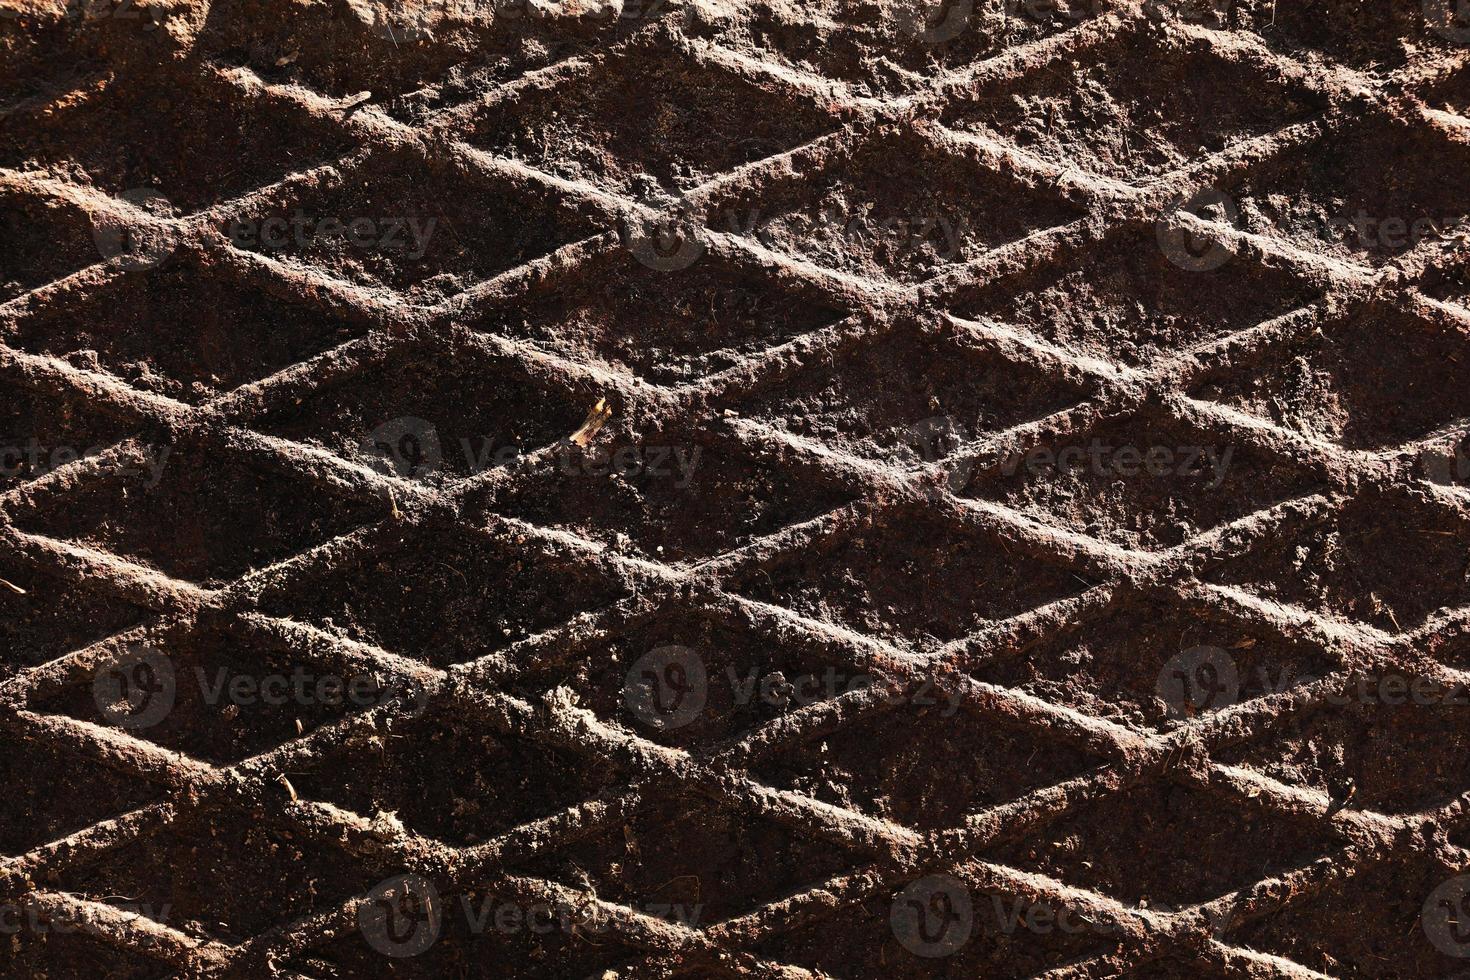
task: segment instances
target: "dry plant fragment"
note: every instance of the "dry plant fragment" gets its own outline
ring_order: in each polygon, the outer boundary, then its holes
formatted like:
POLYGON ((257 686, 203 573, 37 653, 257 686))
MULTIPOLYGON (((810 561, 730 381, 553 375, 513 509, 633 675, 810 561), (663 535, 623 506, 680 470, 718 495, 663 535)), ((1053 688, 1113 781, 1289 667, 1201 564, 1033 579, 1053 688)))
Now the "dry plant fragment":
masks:
POLYGON ((605 398, 600 398, 589 412, 586 419, 580 428, 570 437, 570 441, 580 447, 584 449, 611 417, 612 411, 605 398))
POLYGON ((19 595, 24 595, 28 594, 26 589, 4 579, 0 579, 0 585, 5 587, 19 595))
POLYGON ((350 95, 340 100, 339 107, 339 111, 350 113, 373 100, 373 93, 369 90, 365 90, 352 95, 350 95))

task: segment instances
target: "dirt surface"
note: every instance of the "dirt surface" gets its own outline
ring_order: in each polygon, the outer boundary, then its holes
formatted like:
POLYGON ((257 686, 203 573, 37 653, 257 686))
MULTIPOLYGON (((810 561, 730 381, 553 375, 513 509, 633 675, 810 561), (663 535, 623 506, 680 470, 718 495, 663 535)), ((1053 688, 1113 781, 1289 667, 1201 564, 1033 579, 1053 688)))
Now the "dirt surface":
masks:
POLYGON ((912 6, 905 0, 411 0, 0 0, 0 976, 34 978, 681 977, 1417 978, 1470 976, 1470 194, 1470 23, 1452 0, 1057 0, 912 6))

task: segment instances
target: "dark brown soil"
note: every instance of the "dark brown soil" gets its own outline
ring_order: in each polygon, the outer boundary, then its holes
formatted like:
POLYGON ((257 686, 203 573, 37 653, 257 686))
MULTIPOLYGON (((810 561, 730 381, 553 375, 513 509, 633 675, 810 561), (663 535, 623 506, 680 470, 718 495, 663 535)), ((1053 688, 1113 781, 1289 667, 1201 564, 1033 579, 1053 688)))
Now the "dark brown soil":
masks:
POLYGON ((759 187, 722 195, 713 206, 710 225, 718 231, 745 230, 762 244, 838 271, 909 283, 926 280, 954 265, 977 258, 985 251, 1079 217, 1081 209, 1056 188, 1041 186, 1021 175, 994 171, 962 149, 937 147, 922 131, 878 129, 863 139, 759 187))
POLYGON ((966 529, 951 529, 924 514, 899 512, 864 514, 850 527, 819 536, 798 564, 794 557, 755 571, 744 590, 762 601, 773 602, 817 619, 831 620, 863 632, 916 642, 957 639, 988 623, 1002 620, 1054 600, 1077 594, 1092 583, 1073 572, 1039 562, 1005 540, 966 529), (940 579, 946 587, 932 587, 940 579))
POLYGON ((1231 182, 1224 188, 1236 202, 1246 230, 1275 236, 1311 251, 1378 265, 1425 241, 1448 237, 1438 229, 1456 229, 1470 210, 1470 194, 1443 176, 1466 166, 1467 146, 1432 127, 1414 128, 1369 111, 1352 126, 1289 151, 1238 182, 1231 182), (1359 215, 1368 217, 1367 234, 1360 230, 1359 215), (1398 161, 1386 175, 1381 160, 1398 161))
POLYGON ((564 621, 581 608, 602 606, 623 594, 616 582, 599 573, 487 533, 446 526, 383 527, 363 548, 328 567, 306 571, 304 582, 267 587, 260 600, 261 609, 280 616, 295 617, 347 637, 440 666, 471 660, 564 621), (299 589, 308 582, 309 599, 303 604, 299 589))
POLYGON ((739 365, 742 358, 840 321, 848 311, 818 291, 781 288, 774 275, 756 263, 709 254, 676 277, 644 266, 619 244, 608 242, 585 261, 584 272, 572 281, 546 280, 531 284, 526 293, 514 295, 501 307, 489 310, 478 328, 525 339, 580 361, 601 363, 663 385, 686 384, 739 365), (625 320, 639 325, 633 333, 621 327, 625 320))
POLYGON ((594 229, 558 194, 430 163, 410 152, 386 152, 350 174, 327 171, 285 205, 232 209, 220 225, 226 235, 241 221, 260 231, 241 236, 244 247, 273 258, 297 261, 327 270, 338 278, 372 288, 398 289, 417 302, 437 300, 587 235, 594 229), (342 214, 373 221, 377 234, 367 236, 368 248, 343 233, 330 234, 325 223, 342 214), (302 232, 269 236, 269 221, 303 228, 302 232))
POLYGON ((802 101, 777 96, 729 71, 694 69, 664 42, 634 46, 601 57, 600 62, 544 88, 535 85, 483 111, 470 126, 469 142, 498 155, 525 161, 567 178, 590 180, 627 193, 646 191, 649 177, 668 190, 688 189, 732 168, 798 146, 835 127, 830 115, 802 101), (658 99, 639 111, 628 111, 656 94, 658 99))
POLYGON ((1469 326, 1452 322, 1438 324, 1385 305, 1369 303, 1347 310, 1316 331, 1285 343, 1264 347, 1252 355, 1202 374, 1194 391, 1200 396, 1239 408, 1312 437, 1339 443, 1350 449, 1388 449, 1419 438, 1470 414, 1470 400, 1456 381, 1469 326))
POLYGON ((149 472, 113 473, 82 487, 65 486, 37 495, 18 507, 14 518, 19 528, 110 552, 185 580, 206 584, 219 583, 288 556, 295 549, 319 543, 384 510, 382 502, 350 501, 306 490, 306 481, 236 458, 219 444, 196 441, 157 447, 160 480, 148 486, 149 472))
POLYGON ((371 0, 76 3, 0 1, 0 551, 0 977, 538 978, 1328 977, 1399 980, 1465 975, 1470 841, 1470 248, 1468 23, 1449 0, 1056 2, 371 0))
POLYGON ((1203 646, 1227 650, 1236 667, 1239 688, 1232 692, 1232 702, 1243 703, 1329 675, 1335 661, 1309 644, 1294 642, 1259 627, 1248 626, 1201 602, 1187 602, 1169 594, 1131 595, 1093 615, 1082 617, 1055 635, 1015 651, 1002 651, 971 669, 980 680, 1017 689, 1090 715, 1141 728, 1169 728, 1183 719, 1161 695, 1158 680, 1179 652, 1203 646))
POLYGON ((1253 266, 1232 262, 1214 270, 1193 270, 1178 267, 1158 248, 1156 228, 1152 226, 1121 228, 1118 238, 1105 240, 1084 253, 1059 261, 1045 275, 1008 277, 990 285, 960 308, 962 315, 1023 327, 1041 338, 1089 355, 1140 368, 1159 358, 1209 342, 1231 332, 1243 330, 1300 307, 1318 298, 1313 286, 1286 269, 1264 264, 1253 266))
POLYGON ((97 255, 85 212, 64 202, 26 194, 0 191, 0 233, 7 244, 0 266, 0 301, 8 302, 35 288, 64 277, 96 261, 97 255))
POLYGON ((1218 152, 1241 140, 1275 131, 1321 108, 1320 101, 1255 66, 1218 58, 1204 40, 1189 46, 1163 41, 1149 29, 1140 29, 1081 64, 1071 58, 1060 58, 1028 73, 1019 84, 1009 79, 978 87, 950 110, 948 121, 961 130, 974 130, 1008 138, 1017 146, 1064 165, 1072 164, 1118 180, 1141 182, 1205 154, 1218 152))
POLYGON ((229 284, 190 257, 181 257, 149 277, 127 277, 23 324, 11 342, 23 350, 62 357, 82 368, 105 370, 142 389, 196 404, 321 353, 366 332, 366 326, 286 295, 276 295, 259 283, 229 284))
POLYGON ((941 419, 956 439, 974 440, 1041 417, 1076 403, 1084 391, 1077 384, 987 351, 955 331, 926 335, 904 324, 887 338, 885 352, 864 345, 817 352, 749 394, 743 393, 738 403, 740 413, 777 429, 861 457, 907 467, 927 460, 923 437, 924 423, 941 419), (903 352, 900 358, 886 351, 903 352))

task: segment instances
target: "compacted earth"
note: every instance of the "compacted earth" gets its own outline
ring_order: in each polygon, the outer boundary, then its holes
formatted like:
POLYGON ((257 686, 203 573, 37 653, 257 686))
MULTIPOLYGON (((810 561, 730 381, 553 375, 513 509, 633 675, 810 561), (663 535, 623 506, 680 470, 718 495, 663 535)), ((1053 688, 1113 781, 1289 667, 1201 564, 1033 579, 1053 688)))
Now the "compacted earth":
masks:
POLYGON ((1470 977, 1470 24, 1454 0, 818 0, 0 0, 0 976, 34 978, 681 977, 1470 977))

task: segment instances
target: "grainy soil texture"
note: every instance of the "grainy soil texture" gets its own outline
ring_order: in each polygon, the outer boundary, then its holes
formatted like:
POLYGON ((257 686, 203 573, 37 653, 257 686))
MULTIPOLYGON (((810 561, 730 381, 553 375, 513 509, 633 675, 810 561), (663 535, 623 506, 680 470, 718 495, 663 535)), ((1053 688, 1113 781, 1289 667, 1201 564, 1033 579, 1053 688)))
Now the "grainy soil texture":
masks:
POLYGON ((1470 9, 1448 0, 0 0, 0 977, 57 980, 927 978, 1470 978, 1470 9))

